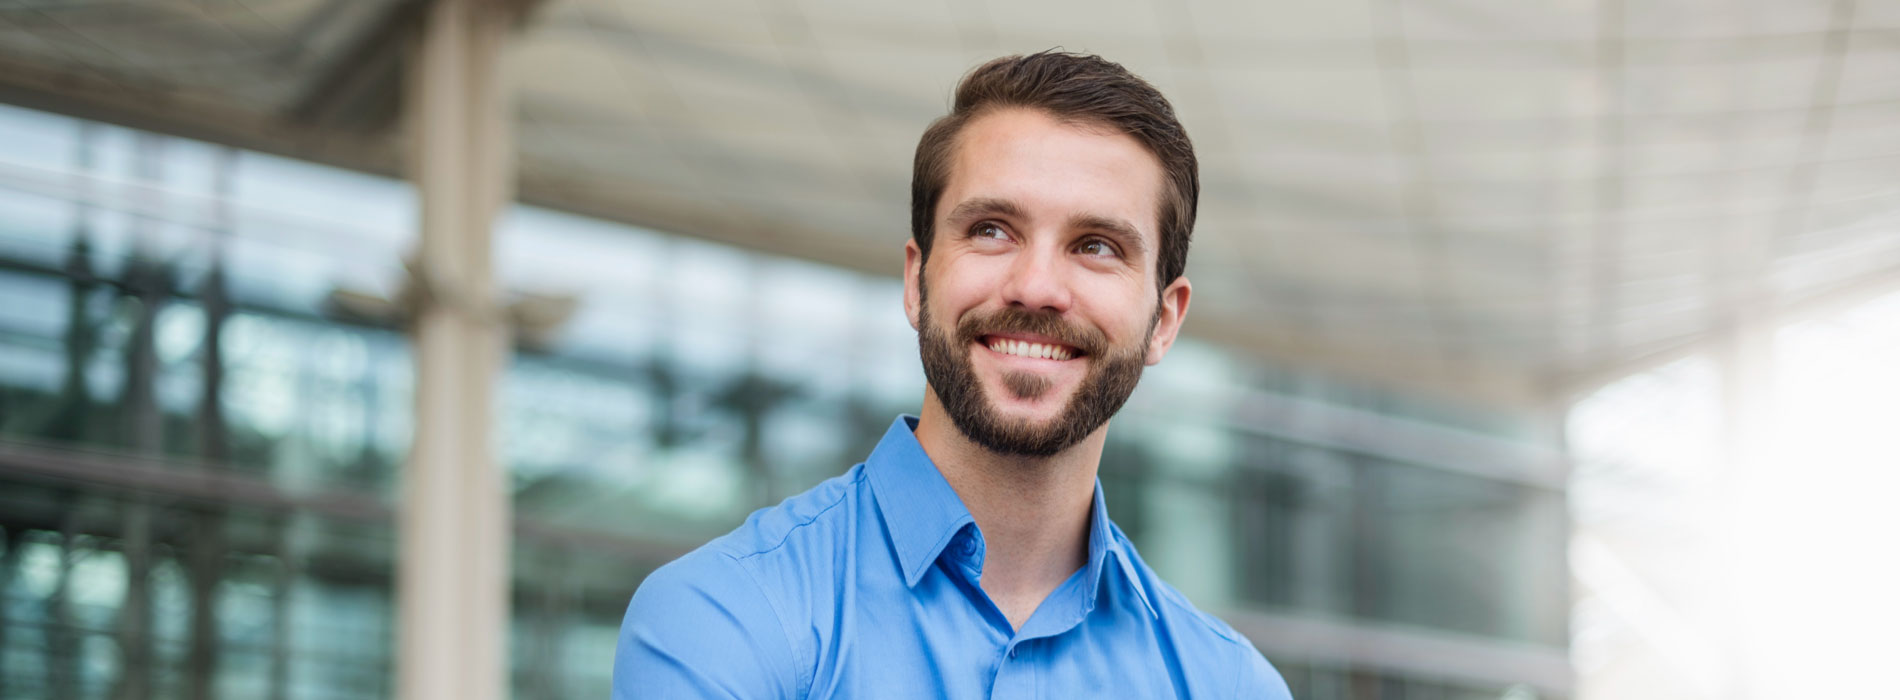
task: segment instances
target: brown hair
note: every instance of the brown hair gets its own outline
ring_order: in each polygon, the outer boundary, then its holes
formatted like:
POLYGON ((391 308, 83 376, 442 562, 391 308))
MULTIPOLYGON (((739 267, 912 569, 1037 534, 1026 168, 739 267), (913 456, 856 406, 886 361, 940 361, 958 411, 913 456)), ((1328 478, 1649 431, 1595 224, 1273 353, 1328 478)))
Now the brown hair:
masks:
POLYGON ((1017 107, 1037 109, 1065 122, 1105 126, 1133 137, 1157 158, 1165 175, 1159 210, 1160 248, 1157 266, 1159 290, 1183 274, 1197 207, 1199 189, 1198 166, 1191 142, 1168 101, 1152 85, 1117 64, 1096 56, 1051 50, 1033 54, 998 58, 974 69, 959 82, 952 111, 926 128, 915 153, 911 200, 913 237, 926 260, 932 247, 935 210, 948 182, 957 134, 974 118, 1001 108, 1017 107))

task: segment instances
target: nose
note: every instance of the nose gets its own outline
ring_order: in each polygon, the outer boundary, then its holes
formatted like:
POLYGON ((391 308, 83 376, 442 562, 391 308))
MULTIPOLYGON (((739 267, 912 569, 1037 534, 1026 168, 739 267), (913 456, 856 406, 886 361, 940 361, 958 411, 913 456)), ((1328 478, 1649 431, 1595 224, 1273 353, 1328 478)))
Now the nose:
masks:
POLYGON ((1032 245, 1025 248, 1015 256, 1001 292, 1004 302, 1031 310, 1064 313, 1070 308, 1073 298, 1062 264, 1064 260, 1061 250, 1052 245, 1032 245))

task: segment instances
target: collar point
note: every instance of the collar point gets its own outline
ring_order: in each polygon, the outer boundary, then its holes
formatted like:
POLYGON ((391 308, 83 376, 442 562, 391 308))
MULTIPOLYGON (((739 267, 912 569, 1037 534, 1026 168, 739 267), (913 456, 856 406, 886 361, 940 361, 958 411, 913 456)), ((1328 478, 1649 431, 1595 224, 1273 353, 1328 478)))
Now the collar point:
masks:
POLYGON ((904 580, 907 588, 914 589, 919 585, 935 561, 933 558, 917 557, 903 568, 904 580))

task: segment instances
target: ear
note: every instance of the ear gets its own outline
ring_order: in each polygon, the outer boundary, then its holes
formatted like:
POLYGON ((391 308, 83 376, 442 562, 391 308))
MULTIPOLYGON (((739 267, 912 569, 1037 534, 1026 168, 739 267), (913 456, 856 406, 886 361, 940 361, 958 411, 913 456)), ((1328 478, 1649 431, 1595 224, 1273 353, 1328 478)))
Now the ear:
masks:
POLYGON ((1150 366, 1158 364, 1172 346, 1187 315, 1191 294, 1191 284, 1185 275, 1176 279, 1161 291, 1159 316, 1149 343, 1145 363, 1150 366))
POLYGON ((904 307, 911 327, 915 330, 920 329, 921 294, 921 281, 923 256, 914 238, 905 243, 904 294, 904 307))

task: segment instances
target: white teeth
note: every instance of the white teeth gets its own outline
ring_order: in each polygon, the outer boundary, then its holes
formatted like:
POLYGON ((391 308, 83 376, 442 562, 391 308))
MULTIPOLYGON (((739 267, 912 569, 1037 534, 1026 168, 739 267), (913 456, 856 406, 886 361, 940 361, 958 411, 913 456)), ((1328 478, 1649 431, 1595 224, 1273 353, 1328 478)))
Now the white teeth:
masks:
POLYGON ((1072 355, 1071 351, 1061 346, 1002 339, 993 341, 988 347, 993 351, 1001 353, 1033 358, 1061 360, 1069 360, 1072 355))

